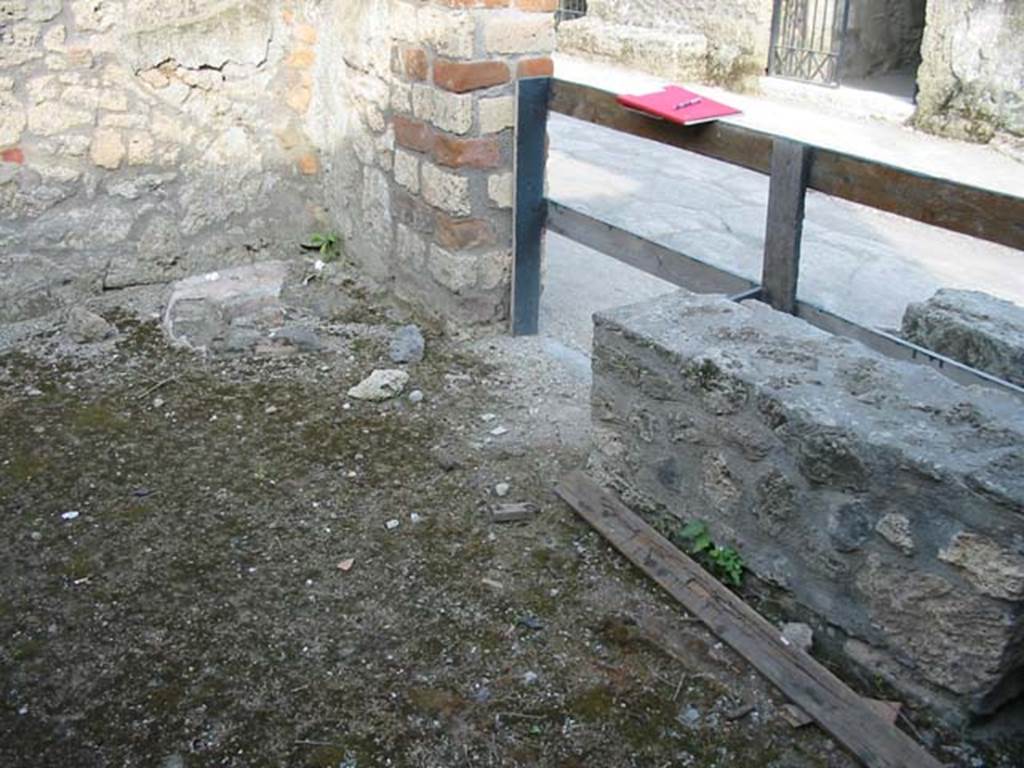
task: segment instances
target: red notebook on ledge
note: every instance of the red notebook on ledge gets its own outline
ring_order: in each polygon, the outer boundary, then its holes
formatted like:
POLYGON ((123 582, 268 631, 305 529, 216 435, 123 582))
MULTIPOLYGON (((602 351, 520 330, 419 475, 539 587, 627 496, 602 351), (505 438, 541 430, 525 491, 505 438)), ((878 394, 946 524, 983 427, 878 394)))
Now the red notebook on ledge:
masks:
POLYGON ((731 115, 740 114, 740 110, 712 100, 677 86, 668 86, 663 91, 642 95, 618 95, 618 102, 629 109, 687 126, 713 121, 731 115))

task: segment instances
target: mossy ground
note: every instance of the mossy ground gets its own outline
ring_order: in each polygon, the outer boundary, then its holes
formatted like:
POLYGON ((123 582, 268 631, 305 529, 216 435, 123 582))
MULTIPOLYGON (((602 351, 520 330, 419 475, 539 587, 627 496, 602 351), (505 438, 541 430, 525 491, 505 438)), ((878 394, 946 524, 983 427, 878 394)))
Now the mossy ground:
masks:
POLYGON ((166 346, 156 325, 117 315, 121 340, 101 354, 67 355, 53 338, 0 357, 0 530, 7 547, 0 569, 0 764, 7 766, 157 766, 173 754, 190 766, 845 766, 853 763, 817 729, 791 730, 776 715, 779 698, 615 554, 550 493, 556 479, 585 461, 581 447, 521 443, 512 451, 486 439, 479 414, 518 407, 494 383, 492 366, 444 340, 432 339, 428 360, 412 369, 413 385, 426 393, 425 403, 345 404, 345 390, 384 359, 382 345, 358 341, 344 354, 210 360, 166 346), (485 515, 494 483, 508 479, 516 500, 536 502, 542 512, 529 524, 497 528, 485 515), (656 617, 680 636, 673 651, 635 618, 656 617), (726 715, 745 699, 758 704, 758 712, 733 722, 726 715), (689 707, 701 713, 696 724, 677 719, 689 707), (348 573, 337 566, 349 557, 356 562, 348 573))

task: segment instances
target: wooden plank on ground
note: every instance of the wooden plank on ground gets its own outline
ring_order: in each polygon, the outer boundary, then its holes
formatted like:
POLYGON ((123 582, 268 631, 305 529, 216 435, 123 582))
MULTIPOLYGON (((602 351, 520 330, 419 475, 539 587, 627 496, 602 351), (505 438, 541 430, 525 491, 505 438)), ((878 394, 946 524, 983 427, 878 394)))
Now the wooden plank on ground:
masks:
MULTIPOLYGON (((843 199, 1024 251, 1024 199, 1014 196, 858 157, 823 147, 814 147, 815 156, 808 182, 809 188, 843 199)), ((555 79, 552 86, 551 110, 574 118, 689 151, 766 174, 771 170, 773 135, 721 121, 686 128, 627 110, 617 103, 616 94, 591 86, 555 79)))
POLYGON ((869 768, 938 768, 942 765, 907 735, 893 726, 872 706, 804 652, 783 644, 778 630, 618 500, 579 471, 562 481, 555 491, 613 545, 758 670, 869 768))

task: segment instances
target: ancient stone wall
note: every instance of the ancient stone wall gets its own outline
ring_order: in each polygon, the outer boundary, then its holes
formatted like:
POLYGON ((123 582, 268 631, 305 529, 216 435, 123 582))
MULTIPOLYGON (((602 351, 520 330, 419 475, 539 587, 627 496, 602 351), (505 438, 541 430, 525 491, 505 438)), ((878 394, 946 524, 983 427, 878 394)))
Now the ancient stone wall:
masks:
POLYGON ((311 135, 312 81, 320 50, 321 3, 251 0, 0 0, 0 320, 24 318, 53 309, 66 299, 94 291, 167 280, 217 266, 257 259, 263 253, 294 246, 322 220, 319 153, 311 135))
POLYGON ((340 231, 347 255, 373 277, 437 315, 453 320, 489 321, 504 315, 511 267, 512 113, 516 77, 550 72, 554 0, 0 0, 0 322, 43 314, 90 292, 164 281, 234 264, 298 256, 298 246, 314 231, 340 231))
POLYGON ((1000 132, 1024 138, 1024 31, 1024 3, 999 0, 928 0, 927 22, 923 46, 924 62, 919 72, 919 106, 915 119, 916 124, 924 129, 959 138, 987 141, 1000 132))
POLYGON ((675 80, 706 80, 741 88, 753 88, 756 84, 756 77, 763 74, 768 57, 773 0, 592 0, 588 5, 588 16, 581 20, 564 23, 559 28, 559 46, 567 52, 580 52, 642 69, 675 80))
POLYGON ((1024 689, 1024 412, 1018 399, 988 389, 960 387, 929 368, 889 360, 852 341, 836 338, 763 305, 680 293, 597 317, 595 328, 593 410, 599 445, 596 463, 612 486, 664 529, 678 530, 684 520, 706 520, 718 544, 738 547, 752 571, 817 619, 823 641, 832 642, 865 667, 954 720, 993 712, 1024 689))

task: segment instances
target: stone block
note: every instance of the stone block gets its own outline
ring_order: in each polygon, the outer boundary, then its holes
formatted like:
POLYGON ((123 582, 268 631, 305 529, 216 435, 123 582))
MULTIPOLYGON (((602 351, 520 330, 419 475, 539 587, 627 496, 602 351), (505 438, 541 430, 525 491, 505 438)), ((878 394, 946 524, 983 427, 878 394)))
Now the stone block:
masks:
POLYGON ((917 699, 922 697, 952 721, 991 713, 1024 689, 1024 412, 1018 399, 994 390, 961 387, 928 367, 889 360, 852 341, 832 336, 760 304, 677 293, 644 304, 611 311, 595 318, 593 410, 599 445, 595 464, 634 507, 665 528, 696 519, 706 520, 717 542, 738 547, 753 573, 846 634, 850 645, 868 649, 893 684, 917 699))
POLYGON ((509 95, 504 97, 486 98, 479 100, 479 121, 481 134, 492 134, 515 126, 515 99, 509 95))
POLYGON ((943 289, 939 291, 928 301, 909 305, 903 318, 902 335, 909 341, 1020 386, 1024 386, 1024 308, 1012 303, 981 292, 943 289))
POLYGON ((421 180, 423 199, 431 205, 455 216, 468 216, 472 211, 472 204, 470 198, 469 179, 458 174, 446 171, 430 163, 424 163, 421 172, 421 180))

